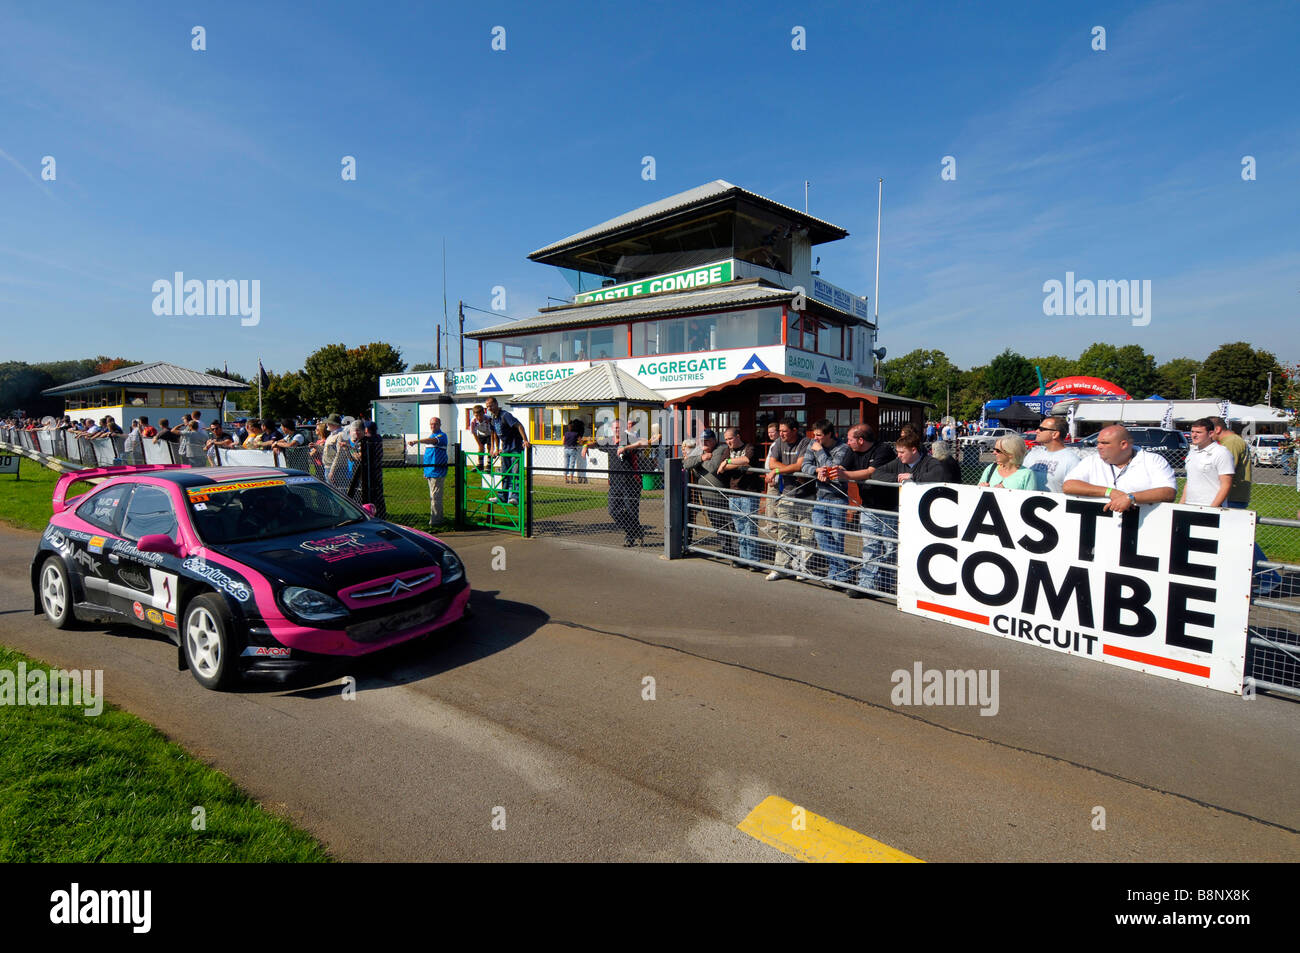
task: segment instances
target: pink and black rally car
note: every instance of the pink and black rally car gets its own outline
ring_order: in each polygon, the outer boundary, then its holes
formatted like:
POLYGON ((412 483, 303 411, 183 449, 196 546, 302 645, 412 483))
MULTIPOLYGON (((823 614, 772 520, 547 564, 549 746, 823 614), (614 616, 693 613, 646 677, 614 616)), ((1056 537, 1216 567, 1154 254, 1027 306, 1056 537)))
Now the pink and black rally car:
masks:
POLYGON ((374 518, 370 507, 361 507, 316 478, 292 469, 135 466, 82 471, 62 477, 54 490, 53 513, 30 569, 36 610, 62 629, 76 620, 120 620, 167 636, 179 646, 179 659, 205 688, 228 689, 245 673, 284 677, 314 662, 369 654, 425 635, 460 620, 467 612, 470 589, 462 562, 448 546, 433 536, 374 518), (71 483, 103 477, 102 483, 72 501, 64 499, 71 483))

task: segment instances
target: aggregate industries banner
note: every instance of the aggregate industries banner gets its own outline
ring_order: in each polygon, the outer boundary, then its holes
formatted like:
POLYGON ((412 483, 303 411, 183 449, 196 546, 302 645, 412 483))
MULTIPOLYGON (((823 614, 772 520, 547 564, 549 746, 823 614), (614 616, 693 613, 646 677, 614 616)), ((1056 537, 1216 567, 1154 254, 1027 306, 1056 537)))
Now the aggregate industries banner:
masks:
POLYGON ((1252 511, 1166 504, 1139 506, 1122 515, 1104 512, 1104 500, 1043 493, 943 484, 905 484, 899 492, 898 605, 901 610, 1036 646, 1236 694, 1242 692, 1252 571, 1255 515, 1252 511))

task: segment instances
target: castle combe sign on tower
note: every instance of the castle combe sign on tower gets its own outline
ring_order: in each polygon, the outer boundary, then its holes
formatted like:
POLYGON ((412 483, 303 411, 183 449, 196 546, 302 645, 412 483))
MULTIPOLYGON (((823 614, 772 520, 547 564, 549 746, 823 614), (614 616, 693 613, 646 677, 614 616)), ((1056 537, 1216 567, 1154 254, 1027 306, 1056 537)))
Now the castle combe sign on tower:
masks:
POLYGON ((574 300, 578 304, 608 300, 621 299, 662 292, 690 290, 730 282, 734 273, 734 260, 728 260, 658 276, 653 278, 606 287, 596 291, 577 294, 574 300))

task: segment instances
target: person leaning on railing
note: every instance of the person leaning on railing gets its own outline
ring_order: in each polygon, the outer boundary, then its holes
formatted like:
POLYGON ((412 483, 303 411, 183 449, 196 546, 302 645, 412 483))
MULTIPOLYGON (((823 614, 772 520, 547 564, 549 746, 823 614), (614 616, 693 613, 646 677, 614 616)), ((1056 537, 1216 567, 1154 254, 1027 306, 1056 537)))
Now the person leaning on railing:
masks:
POLYGON ((1176 480, 1172 469, 1163 456, 1133 447, 1130 433, 1122 425, 1110 425, 1098 434, 1097 454, 1088 456, 1069 472, 1063 486, 1064 493, 1070 495, 1106 498, 1105 510, 1122 513, 1139 504, 1174 501, 1176 494, 1176 480))
POLYGON ((1027 450, 1025 440, 1017 435, 1009 435, 998 438, 995 442, 994 451, 995 461, 987 466, 977 486, 1027 490, 1040 489, 1038 471, 1022 466, 1027 450))

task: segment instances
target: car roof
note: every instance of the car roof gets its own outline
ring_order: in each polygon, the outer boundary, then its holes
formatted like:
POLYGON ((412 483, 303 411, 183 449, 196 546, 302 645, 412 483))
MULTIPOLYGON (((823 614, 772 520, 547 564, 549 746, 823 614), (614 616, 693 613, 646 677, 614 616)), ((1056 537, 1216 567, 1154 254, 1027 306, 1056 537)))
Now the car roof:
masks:
POLYGON ((151 470, 143 470, 138 473, 127 473, 116 475, 115 479, 129 481, 141 478, 154 479, 176 484, 182 488, 217 484, 240 480, 275 478, 285 476, 311 476, 304 471, 290 468, 252 467, 206 467, 151 470))

